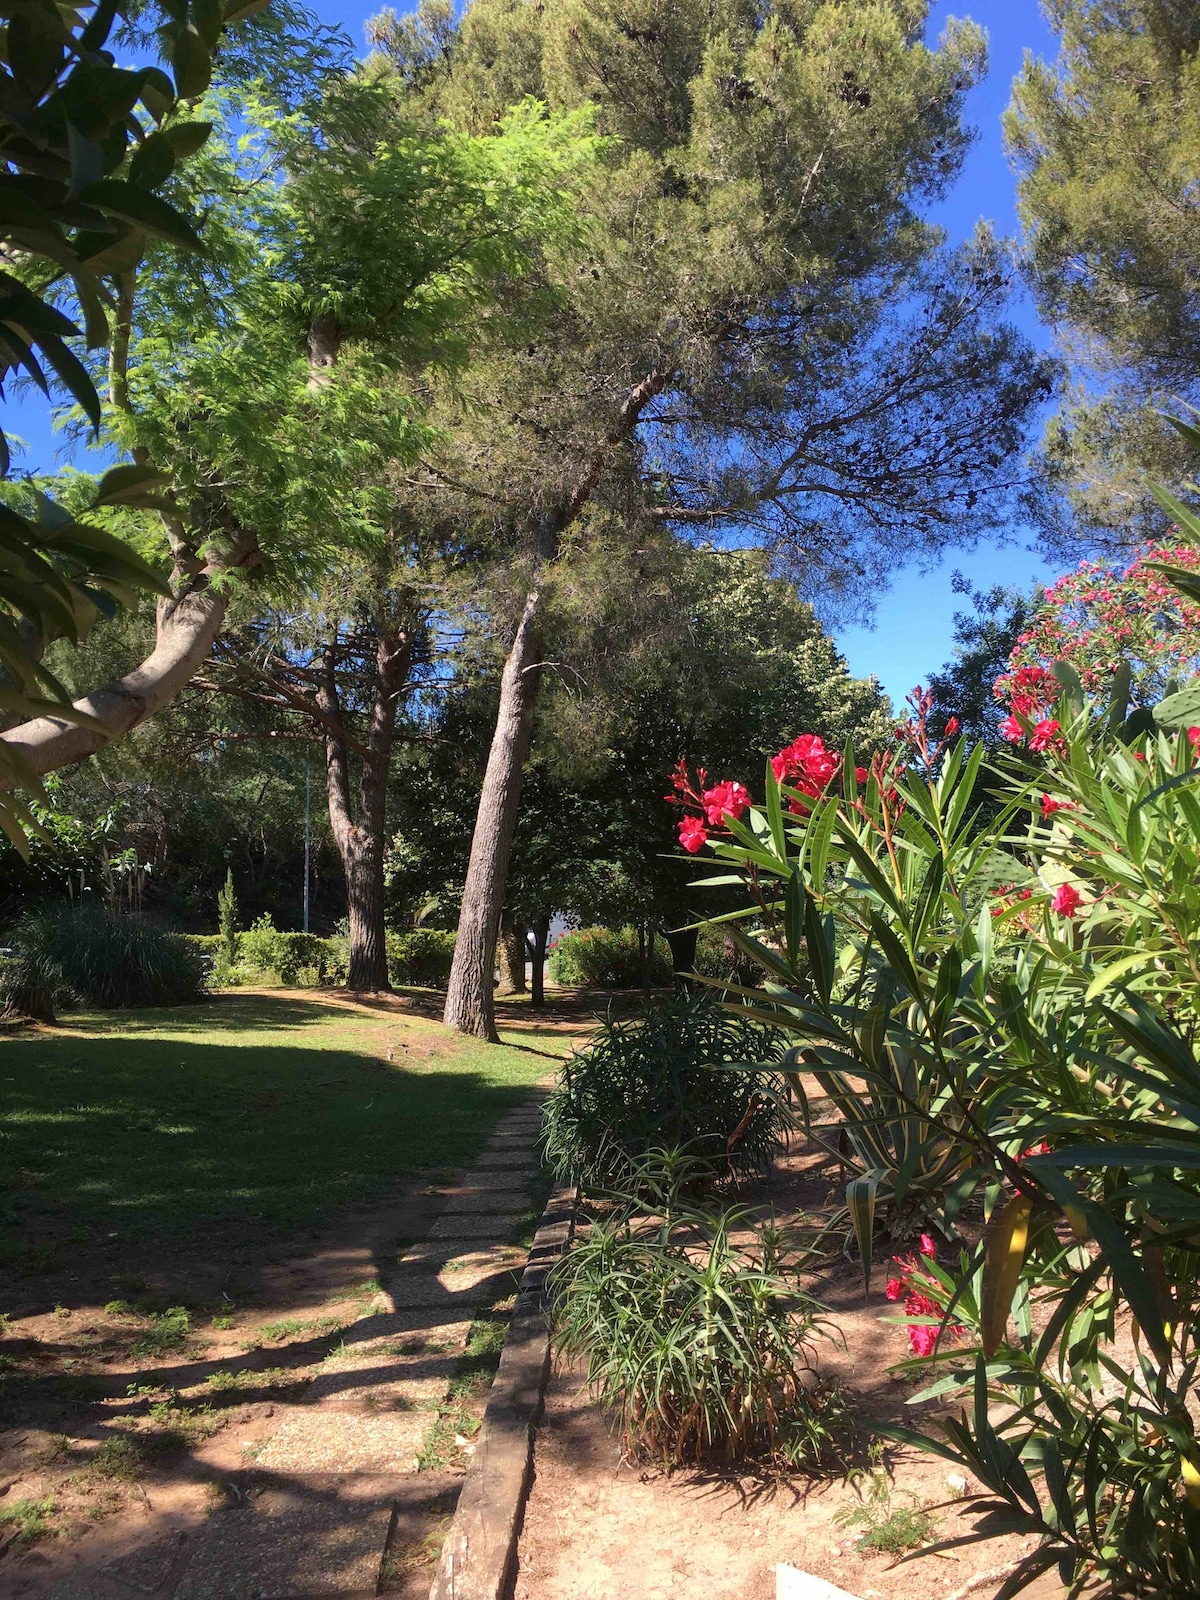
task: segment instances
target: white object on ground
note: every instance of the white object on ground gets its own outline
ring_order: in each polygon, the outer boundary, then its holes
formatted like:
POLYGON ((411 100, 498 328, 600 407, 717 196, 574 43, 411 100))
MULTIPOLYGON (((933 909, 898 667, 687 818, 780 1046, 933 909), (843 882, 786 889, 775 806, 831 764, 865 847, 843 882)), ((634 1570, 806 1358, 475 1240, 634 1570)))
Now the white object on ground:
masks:
POLYGON ((823 1579, 786 1564, 777 1564, 776 1569, 776 1600, 859 1600, 856 1596, 823 1579))

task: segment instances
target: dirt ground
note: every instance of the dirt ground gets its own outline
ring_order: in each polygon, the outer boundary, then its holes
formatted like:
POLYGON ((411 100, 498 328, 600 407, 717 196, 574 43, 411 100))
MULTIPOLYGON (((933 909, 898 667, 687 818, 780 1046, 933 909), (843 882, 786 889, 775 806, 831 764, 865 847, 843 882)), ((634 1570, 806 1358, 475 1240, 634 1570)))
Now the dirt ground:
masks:
MULTIPOLYGON (((216 1511, 281 1489, 254 1467, 260 1444, 277 1428, 276 1409, 300 1401, 352 1326, 387 1306, 381 1290, 409 1245, 424 1238, 460 1191, 462 1173, 439 1172, 396 1183, 384 1200, 343 1207, 326 1229, 298 1232, 289 1253, 226 1228, 209 1237, 181 1239, 171 1252, 139 1260, 113 1250, 74 1254, 68 1267, 5 1278, 0 1323, 0 1597, 40 1588, 83 1540, 95 1565, 122 1555, 151 1529, 164 1547, 216 1511)), ((576 1036, 595 1002, 556 996, 549 1011, 531 1014, 527 1003, 500 1004, 500 1025, 552 1063, 556 1056, 536 1046, 576 1036)), ((396 1593, 425 1593, 440 1529, 450 1513, 465 1458, 453 1462, 447 1494, 430 1496, 427 1529, 417 1528, 411 1574, 397 1572, 396 1593)), ((433 1006, 423 998, 380 997, 371 1007, 401 1013, 433 1006)), ((430 1479, 447 1477, 432 1460, 430 1479)))
MULTIPOLYGON (((516 1600, 754 1600, 773 1600, 776 1563, 792 1564, 867 1600, 964 1600, 967 1594, 988 1598, 1002 1586, 1005 1567, 1035 1546, 1014 1537, 898 1563, 891 1554, 861 1548, 862 1525, 838 1523, 861 1504, 859 1493, 846 1476, 789 1480, 688 1471, 670 1474, 627 1460, 598 1408, 589 1400, 580 1372, 556 1369, 536 1447, 536 1475, 521 1538, 516 1600)), ((882 1319, 895 1311, 884 1295, 886 1256, 874 1268, 871 1297, 864 1298, 860 1266, 844 1262, 807 1285, 830 1309, 845 1345, 822 1344, 818 1369, 848 1386, 856 1399, 863 1436, 884 1422, 925 1427, 937 1416, 937 1402, 914 1406, 905 1403, 921 1386, 887 1371, 909 1354, 905 1328, 882 1319)), ((950 1463, 889 1443, 884 1451, 890 1511, 929 1509, 933 1540, 969 1532, 970 1520, 955 1506, 950 1463)), ((773 1184, 754 1198, 767 1200, 780 1220, 825 1211, 840 1188, 836 1166, 798 1144, 779 1165, 773 1184)), ((1026 1589, 1027 1600, 1051 1600, 1064 1592, 1052 1575, 1026 1589)))

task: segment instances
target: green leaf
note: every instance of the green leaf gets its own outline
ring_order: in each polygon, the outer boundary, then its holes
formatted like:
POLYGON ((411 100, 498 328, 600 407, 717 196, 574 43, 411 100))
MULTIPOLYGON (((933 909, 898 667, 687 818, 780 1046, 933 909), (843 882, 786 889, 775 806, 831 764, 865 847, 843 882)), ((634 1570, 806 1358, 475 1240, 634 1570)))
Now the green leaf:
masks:
POLYGON ((122 219, 152 235, 199 254, 205 254, 204 246, 184 217, 159 197, 130 183, 115 179, 106 179, 84 190, 82 198, 106 212, 122 219))
POLYGON ((798 871, 789 879, 785 895, 785 938, 789 965, 794 968, 800 951, 804 934, 806 894, 798 871))

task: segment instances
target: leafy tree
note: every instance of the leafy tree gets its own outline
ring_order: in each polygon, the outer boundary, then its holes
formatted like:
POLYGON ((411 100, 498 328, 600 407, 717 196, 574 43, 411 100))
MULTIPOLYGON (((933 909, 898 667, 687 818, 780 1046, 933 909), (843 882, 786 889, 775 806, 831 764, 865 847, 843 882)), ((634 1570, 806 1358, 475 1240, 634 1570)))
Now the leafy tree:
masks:
POLYGON ((238 907, 232 871, 228 869, 223 887, 218 897, 218 928, 222 943, 222 951, 225 964, 231 969, 237 964, 237 939, 238 907))
POLYGON ((918 205, 945 192, 965 147, 961 96, 983 68, 982 36, 970 25, 951 23, 936 52, 919 43, 925 6, 904 0, 869 0, 816 10, 794 3, 571 0, 548 8, 475 0, 454 37, 433 40, 431 11, 421 54, 411 27, 379 44, 395 58, 394 93, 415 112, 477 130, 526 92, 559 109, 594 104, 605 147, 602 171, 583 194, 590 230, 554 326, 515 355, 472 367, 465 386, 435 411, 442 430, 422 485, 430 498, 505 540, 523 599, 513 606, 497 723, 476 822, 446 1017, 455 1026, 487 1034, 495 939, 543 662, 556 656, 555 578, 591 535, 596 510, 622 518, 627 563, 651 527, 761 541, 821 600, 860 595, 899 558, 974 536, 1006 519, 1033 486, 1017 464, 1032 411, 1053 389, 1053 370, 998 318, 1009 278, 1004 254, 984 235, 953 258, 917 216, 918 205))
POLYGON ((931 724, 941 734, 952 717, 967 740, 994 748, 1002 741, 998 726, 1006 712, 994 693, 994 685, 1008 667, 1012 653, 1028 627, 1042 596, 1038 590, 1028 595, 1012 586, 996 585, 986 590, 975 589, 961 573, 953 574, 954 591, 969 598, 973 610, 954 614, 955 654, 938 673, 930 674, 928 688, 932 695, 931 724))
POLYGON ((1176 0, 1052 0, 1046 11, 1061 40, 1059 60, 1053 66, 1030 58, 1016 83, 1005 127, 1020 182, 1020 212, 1027 240, 1030 272, 1042 317, 1054 326, 1078 373, 1078 382, 1047 438, 1047 460, 1068 493, 1067 515, 1050 529, 1129 548, 1161 535, 1164 519, 1148 493, 1147 475, 1178 480, 1183 462, 1182 443, 1157 412, 1174 395, 1196 400, 1200 391, 1200 12, 1176 0))
POLYGON ((589 160, 592 147, 580 117, 547 119, 536 106, 523 107, 483 137, 414 134, 392 116, 379 89, 362 77, 336 81, 319 103, 290 109, 274 96, 215 94, 204 107, 219 129, 187 174, 190 198, 208 211, 209 257, 190 264, 153 252, 143 271, 124 273, 110 384, 109 434, 138 460, 149 454, 171 473, 156 544, 168 546, 173 564, 171 595, 160 604, 155 647, 142 664, 79 703, 89 724, 69 728, 46 718, 7 732, 3 739, 36 772, 78 760, 153 715, 192 678, 224 622, 231 600, 252 570, 292 597, 335 566, 348 544, 361 552, 388 532, 388 475, 425 437, 409 377, 426 364, 452 369, 479 343, 525 326, 525 314, 553 303, 544 279, 522 300, 518 286, 549 234, 571 227, 570 171, 589 160))
MULTIPOLYGON (((13 0, 0 43, 0 192, 4 196, 0 237, 7 267, 0 275, 0 382, 19 372, 49 396, 51 379, 73 397, 95 429, 102 411, 94 380, 71 344, 82 334, 68 310, 82 317, 90 349, 108 344, 117 281, 140 261, 152 239, 201 254, 203 247, 191 218, 158 193, 181 161, 204 146, 211 124, 191 118, 188 102, 206 89, 225 27, 264 9, 268 0, 230 0, 225 4, 179 4, 146 10, 114 0, 87 13, 28 0, 13 0), (119 67, 111 38, 118 22, 127 28, 136 12, 174 75, 157 66, 119 67)), ((76 729, 88 726, 88 714, 68 706, 62 684, 40 661, 45 644, 62 636, 78 644, 101 614, 118 604, 131 604, 138 590, 163 591, 161 578, 87 514, 109 505, 143 503, 162 478, 142 464, 107 473, 82 514, 74 516, 41 494, 0 505, 0 659, 7 681, 2 690, 4 712, 26 716, 49 710, 76 729)), ((27 807, 9 792, 18 784, 46 800, 36 774, 46 770, 14 744, 0 745, 0 825, 23 851, 26 830, 38 827, 27 807)), ((0 478, 9 472, 9 443, 0 428, 0 478)))

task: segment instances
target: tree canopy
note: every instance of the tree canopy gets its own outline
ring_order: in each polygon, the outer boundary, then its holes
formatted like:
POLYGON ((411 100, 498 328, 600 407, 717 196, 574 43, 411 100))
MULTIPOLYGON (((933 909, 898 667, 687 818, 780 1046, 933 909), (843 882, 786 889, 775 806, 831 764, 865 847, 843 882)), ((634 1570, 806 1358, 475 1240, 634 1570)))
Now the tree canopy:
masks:
POLYGON ((1072 364, 1076 384, 1047 438, 1046 462, 1067 494, 1065 511, 1047 525, 1050 532, 1126 547, 1159 535, 1165 523, 1147 488, 1149 478, 1178 479, 1186 464, 1180 439, 1158 413, 1177 398, 1200 400, 1200 12, 1177 0, 1052 0, 1046 12, 1062 43, 1057 64, 1027 59, 1006 118, 1007 141, 1019 178, 1019 207, 1039 311, 1057 333, 1072 364))

